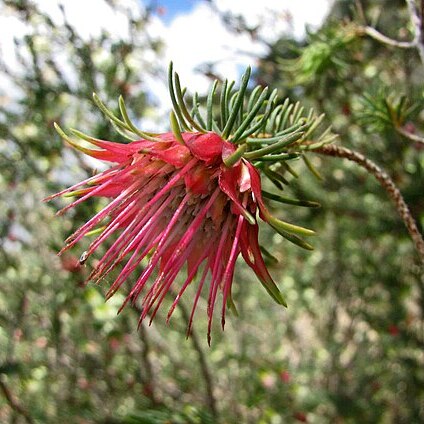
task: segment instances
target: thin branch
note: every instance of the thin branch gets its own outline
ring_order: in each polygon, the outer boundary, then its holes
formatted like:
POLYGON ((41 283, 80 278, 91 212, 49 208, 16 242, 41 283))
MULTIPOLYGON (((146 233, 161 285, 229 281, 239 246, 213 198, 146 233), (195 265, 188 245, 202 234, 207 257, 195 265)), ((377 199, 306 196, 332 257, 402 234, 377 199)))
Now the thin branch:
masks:
POLYGON ((147 334, 144 324, 141 324, 139 329, 140 331, 140 337, 143 341, 142 348, 142 356, 145 369, 145 384, 147 389, 149 393, 149 396, 154 405, 158 405, 159 403, 157 399, 156 392, 156 388, 154 376, 153 366, 151 362, 150 355, 151 350, 150 341, 147 334))
MULTIPOLYGON (((202 373, 206 388, 207 396, 207 401, 211 414, 216 422, 218 422, 218 414, 216 404, 216 400, 214 394, 214 385, 210 370, 209 369, 204 352, 203 351, 197 335, 191 327, 190 338, 192 342, 194 348, 198 355, 201 373, 202 373)), ((183 318, 187 322, 189 322, 190 315, 184 305, 179 301, 178 306, 181 311, 183 318)))
POLYGON ((423 20, 424 0, 421 1, 421 17, 418 9, 415 0, 406 0, 411 22, 414 29, 414 37, 412 41, 399 41, 386 36, 371 26, 367 26, 363 27, 364 33, 370 37, 384 44, 395 47, 407 49, 413 48, 417 49, 422 63, 424 64, 424 33, 423 31, 424 27, 423 20))
POLYGON ((396 127, 396 131, 403 136, 408 139, 412 141, 417 143, 424 144, 424 138, 418 135, 417 135, 405 130, 404 128, 400 127, 396 127))
POLYGON ((375 177, 386 191, 393 202, 413 241, 417 252, 423 265, 424 263, 424 240, 410 211, 401 193, 387 173, 383 171, 380 167, 363 155, 346 148, 333 145, 327 145, 313 151, 317 153, 329 156, 344 158, 354 162, 358 164, 364 168, 375 177))
POLYGON ((411 22, 414 28, 414 38, 413 42, 419 53, 422 62, 424 65, 424 47, 423 18, 424 2, 421 0, 420 4, 421 12, 421 17, 419 10, 418 12, 417 4, 415 0, 406 0, 410 16, 411 22))
POLYGON ((20 404, 19 404, 4 381, 0 377, 0 388, 7 402, 11 409, 24 418, 27 423, 31 424, 35 424, 35 422, 29 414, 27 410, 20 404))
POLYGON ((363 6, 362 5, 361 0, 355 0, 355 4, 358 15, 363 24, 367 25, 366 24, 366 18, 363 6))
MULTIPOLYGON (((205 383, 207 403, 211 414, 215 421, 213 422, 219 422, 218 417, 217 402, 214 393, 214 383, 206 359, 196 332, 192 328, 190 332, 190 337, 194 349, 197 353, 199 360, 200 369, 205 383)), ((178 306, 181 311, 183 318, 188 323, 190 315, 184 305, 179 301, 178 306)), ((140 315, 142 313, 142 309, 136 304, 131 308, 140 315)), ((140 331, 143 332, 142 337, 145 341, 146 332, 143 323, 140 327, 140 331)), ((151 377, 153 377, 152 366, 149 365, 151 377)), ((176 294, 171 291, 169 292, 175 297, 176 294)), ((146 366, 151 362, 146 361, 146 366)))
POLYGON ((386 36, 374 28, 370 26, 366 26, 364 29, 365 34, 366 34, 372 38, 384 44, 394 47, 402 48, 407 49, 416 47, 416 44, 414 40, 412 41, 401 41, 395 40, 386 36))
MULTIPOLYGON (((151 401, 153 405, 158 406, 162 404, 158 399, 156 387, 155 376, 154 368, 152 363, 151 356, 152 349, 149 337, 145 327, 145 323, 142 323, 139 328, 140 338, 142 342, 141 351, 141 356, 143 363, 143 370, 139 372, 140 379, 146 390, 145 394, 151 401)), ((138 317, 139 317, 143 310, 136 304, 130 309, 136 313, 138 317)), ((131 348, 129 345, 129 350, 131 353, 135 353, 131 348)))

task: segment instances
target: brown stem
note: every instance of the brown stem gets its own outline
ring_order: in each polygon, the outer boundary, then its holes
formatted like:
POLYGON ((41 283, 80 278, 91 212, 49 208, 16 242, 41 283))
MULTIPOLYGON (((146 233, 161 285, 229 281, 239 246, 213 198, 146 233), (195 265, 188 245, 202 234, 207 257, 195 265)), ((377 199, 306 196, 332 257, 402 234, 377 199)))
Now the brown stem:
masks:
MULTIPOLYGON (((145 386, 146 391, 145 395, 151 400, 154 405, 159 405, 160 403, 157 396, 156 389, 155 379, 155 375, 151 358, 151 351, 152 351, 149 337, 146 330, 144 323, 141 323, 139 328, 140 338, 142 341, 141 354, 143 362, 143 372, 140 371, 139 375, 143 385, 145 386)), ((143 310, 135 303, 131 309, 137 314, 138 318, 143 310)))
MULTIPOLYGON (((197 334, 192 328, 190 332, 190 338, 192 342, 194 350, 196 351, 198 355, 201 373, 205 382, 207 403, 211 414, 214 419, 214 422, 219 422, 218 418, 218 414, 214 392, 214 383, 203 351, 197 334)), ((152 376, 151 381, 153 381, 153 374, 152 367, 148 358, 149 347, 147 353, 145 352, 146 345, 143 351, 143 357, 145 360, 145 364, 148 369, 147 371, 147 377, 152 376)), ((183 304, 179 301, 178 306, 181 311, 184 321, 189 322, 189 313, 183 304)), ((147 335, 142 323, 140 327, 141 337, 145 341, 147 335)), ((140 315, 142 311, 138 305, 134 305, 132 309, 140 315)), ((170 292, 174 297, 176 294, 170 291, 170 292)))
POLYGON ((360 153, 351 150, 343 147, 332 145, 329 145, 313 150, 317 153, 329 156, 344 158, 354 162, 358 164, 364 168, 375 177, 386 191, 393 202, 413 241, 417 252, 423 265, 424 263, 424 242, 423 237, 418 229, 417 225, 401 193, 387 173, 380 168, 380 167, 360 153))
MULTIPOLYGON (((190 338, 192 342, 194 348, 198 355, 201 373, 202 373, 206 388, 207 396, 207 401, 210 412, 216 422, 218 422, 218 414, 216 404, 216 400, 214 394, 214 386, 212 377, 206 359, 205 355, 202 349, 196 332, 191 328, 190 334, 190 338)), ((184 305, 179 301, 178 306, 181 311, 184 321, 189 322, 190 315, 184 305)))
POLYGON ((19 404, 4 381, 0 377, 0 388, 5 398, 11 409, 23 417, 27 423, 31 424, 35 424, 35 422, 26 410, 21 404, 19 404))
POLYGON ((155 384, 153 367, 150 358, 150 353, 151 349, 150 345, 150 341, 148 337, 146 329, 142 322, 139 329, 141 338, 143 342, 142 347, 142 355, 145 371, 146 389, 148 390, 150 399, 152 400, 153 404, 157 405, 158 403, 156 395, 156 389, 155 384))

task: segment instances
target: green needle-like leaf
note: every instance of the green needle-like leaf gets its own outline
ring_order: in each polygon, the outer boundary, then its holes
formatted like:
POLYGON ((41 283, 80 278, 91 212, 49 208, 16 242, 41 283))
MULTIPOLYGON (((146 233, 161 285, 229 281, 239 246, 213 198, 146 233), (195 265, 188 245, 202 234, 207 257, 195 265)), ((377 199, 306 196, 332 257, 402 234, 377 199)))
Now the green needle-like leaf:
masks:
POLYGON ((146 133, 140 130, 133 124, 128 115, 124 100, 122 96, 120 96, 119 99, 119 107, 123 118, 129 129, 134 133, 147 140, 152 141, 160 141, 160 139, 153 137, 146 133))
POLYGON ((180 81, 179 77, 177 73, 174 74, 175 78, 175 90, 179 107, 184 117, 188 122, 191 126, 200 132, 204 133, 207 131, 194 121, 194 120, 191 116, 187 108, 183 97, 183 93, 181 89, 180 81))
POLYGON ((309 159, 306 155, 302 155, 302 158, 305 164, 309 170, 318 180, 322 181, 323 179, 323 178, 316 168, 313 165, 309 159))
POLYGON ((318 202, 299 199, 295 199, 279 195, 262 190, 262 195, 267 198, 281 203, 294 205, 297 206, 313 208, 318 208, 321 206, 318 202))
POLYGON ((215 93, 217 88, 218 82, 219 81, 215 80, 210 90, 209 91, 207 99, 207 125, 206 127, 208 131, 212 131, 213 127, 213 101, 215 93))
POLYGON ((264 280, 260 279, 260 281, 268 293, 274 300, 277 303, 286 307, 287 307, 287 303, 284 298, 282 294, 276 285, 272 280, 264 280))
POLYGON ((174 77, 173 64, 171 61, 169 66, 168 73, 168 84, 169 92, 175 115, 183 129, 189 131, 190 129, 189 125, 187 123, 184 118, 181 110, 178 104, 177 99, 175 94, 174 81, 174 77))
POLYGON ((198 110, 199 105, 199 101, 198 94, 196 91, 193 96, 193 105, 191 114, 193 118, 197 119, 200 125, 204 130, 205 128, 206 130, 207 126, 203 118, 200 113, 199 108, 198 110))
POLYGON ((247 144, 243 144, 232 154, 229 156, 223 159, 224 164, 228 167, 231 167, 239 161, 243 156, 247 148, 247 144))
POLYGON ((221 136, 225 139, 227 139, 232 129, 238 114, 239 110, 243 103, 245 93, 250 77, 251 73, 251 69, 249 66, 242 78, 242 82, 235 101, 234 106, 224 128, 221 136))
POLYGON ((281 231, 304 236, 312 236, 316 234, 315 231, 286 222, 278 219, 273 216, 269 213, 265 213, 265 217, 268 223, 276 229, 281 231))
POLYGON ((274 227, 277 232, 283 237, 294 244, 306 250, 314 250, 313 246, 294 234, 289 233, 278 228, 274 227))
POLYGON ((247 128, 252 121, 255 117, 261 107, 262 107, 265 100, 268 94, 268 87, 265 87, 259 98, 252 109, 236 131, 233 136, 232 139, 233 142, 236 142, 247 128))
POLYGON ((119 126, 128 130, 130 130, 130 129, 126 123, 122 121, 113 114, 104 104, 97 95, 96 93, 93 93, 93 99, 94 101, 101 111, 115 123, 119 126))
POLYGON ((178 120, 173 110, 170 113, 170 122, 171 130, 175 137, 177 141, 181 144, 185 145, 185 143, 181 133, 181 131, 178 120))
POLYGON ((292 144, 301 139, 305 132, 298 130, 291 134, 281 138, 281 140, 277 142, 257 150, 251 152, 247 152, 244 156, 246 159, 251 160, 256 159, 261 157, 275 152, 279 150, 292 144))

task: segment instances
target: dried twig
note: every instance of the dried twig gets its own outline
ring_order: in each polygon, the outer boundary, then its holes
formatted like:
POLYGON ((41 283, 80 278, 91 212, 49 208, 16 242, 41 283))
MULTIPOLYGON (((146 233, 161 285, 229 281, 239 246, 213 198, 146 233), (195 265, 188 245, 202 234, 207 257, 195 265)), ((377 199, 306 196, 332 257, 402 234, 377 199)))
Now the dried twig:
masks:
POLYGON ((414 38, 410 41, 399 41, 386 36, 371 26, 366 26, 362 28, 365 34, 374 39, 384 44, 394 47, 408 49, 417 49, 422 63, 424 64, 424 27, 423 20, 424 0, 421 1, 421 14, 418 10, 415 0, 406 0, 411 22, 414 29, 414 38))
POLYGON ((24 418, 27 423, 31 424, 35 424, 35 422, 28 412, 15 398, 6 384, 2 379, 0 376, 0 389, 4 396, 7 402, 11 409, 24 418))
POLYGON ((401 193, 387 173, 383 171, 380 167, 363 155, 346 148, 333 145, 328 145, 314 150, 314 152, 330 156, 344 158, 357 163, 364 168, 376 178, 392 200, 412 239, 422 264, 424 264, 424 242, 423 237, 418 229, 417 225, 401 193))

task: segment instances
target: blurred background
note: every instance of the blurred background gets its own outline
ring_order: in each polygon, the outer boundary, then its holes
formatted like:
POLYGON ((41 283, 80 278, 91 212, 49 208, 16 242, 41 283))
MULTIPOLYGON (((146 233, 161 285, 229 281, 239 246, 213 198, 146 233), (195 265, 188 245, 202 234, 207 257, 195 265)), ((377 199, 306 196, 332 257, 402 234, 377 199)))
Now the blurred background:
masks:
POLYGON ((90 100, 94 91, 116 111, 118 95, 123 95, 134 120, 146 131, 167 131, 170 105, 166 87, 166 67, 171 58, 184 84, 204 95, 213 79, 238 79, 245 67, 252 64, 256 83, 279 89, 280 94, 326 115, 326 121, 340 137, 338 143, 362 153, 386 170, 401 190, 421 231, 424 223, 424 162, 423 65, 415 45, 406 46, 415 34, 405 0, 224 1, 50 0, 0 0, 0 422, 9 423, 347 423, 424 423, 424 284, 417 253, 390 199, 375 179, 353 163, 319 155, 310 159, 320 175, 318 179, 299 162, 293 165, 299 176, 287 175, 286 194, 320 201, 322 208, 309 210, 271 204, 275 214, 317 230, 312 253, 289 244, 263 226, 260 238, 276 258, 269 263, 270 270, 289 303, 288 310, 276 305, 240 260, 234 282, 234 297, 240 317, 229 316, 224 334, 217 325, 209 349, 206 338, 206 300, 201 301, 191 338, 185 339, 186 321, 192 303, 186 297, 168 327, 162 313, 149 328, 144 325, 136 332, 139 311, 127 307, 118 317, 116 313, 125 295, 119 294, 105 304, 105 286, 83 285, 91 266, 79 266, 80 247, 60 257, 56 255, 68 235, 91 216, 101 203, 93 200, 60 218, 53 216, 64 200, 43 204, 40 200, 90 175, 99 165, 66 147, 53 128, 53 121, 108 140, 122 140, 90 100), (393 46, 377 34, 407 43, 393 46))

